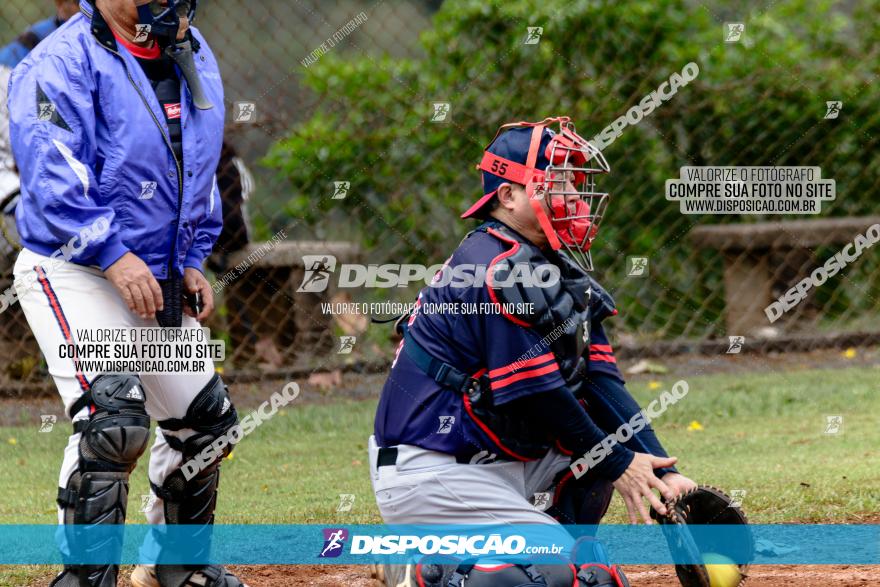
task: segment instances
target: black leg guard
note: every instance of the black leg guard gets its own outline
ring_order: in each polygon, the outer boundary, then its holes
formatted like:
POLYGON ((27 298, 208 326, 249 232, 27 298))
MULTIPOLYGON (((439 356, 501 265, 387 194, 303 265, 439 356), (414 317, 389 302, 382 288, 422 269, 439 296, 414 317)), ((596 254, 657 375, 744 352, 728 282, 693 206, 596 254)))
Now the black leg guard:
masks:
POLYGON ((470 563, 457 565, 424 564, 416 565, 414 585, 422 585, 429 587, 572 587, 577 571, 575 566, 560 559, 560 565, 535 565, 525 564, 483 565, 470 563))
MULTIPOLYGON (((422 586, 427 587, 531 587, 573 587, 631 587, 621 568, 610 564, 606 551, 600 542, 590 537, 581 537, 573 545, 571 561, 559 556, 559 564, 545 564, 546 556, 542 557, 542 562, 538 564, 524 564, 482 565, 471 562, 457 562, 453 557, 448 557, 451 562, 439 561, 434 556, 432 561, 415 565, 412 581, 407 580, 402 583, 408 587, 422 586)), ((398 587, 399 583, 387 580, 391 565, 386 565, 386 586, 398 587)))
MULTIPOLYGON (((183 455, 182 466, 168 476, 161 487, 152 485, 154 491, 164 502, 166 524, 188 524, 203 525, 204 529, 197 532, 204 538, 199 540, 199 551, 206 554, 210 551, 211 533, 218 489, 221 461, 232 449, 225 434, 238 423, 237 413, 228 396, 228 389, 217 373, 193 401, 183 419, 162 421, 158 424, 165 430, 193 429, 196 433, 183 441, 166 434, 169 445, 183 455)), ((159 565, 155 569, 161 587, 237 587, 243 584, 219 565, 159 565)))
POLYGON ((630 587, 630 584, 622 569, 615 565, 608 566, 600 564, 586 564, 579 567, 577 575, 578 581, 577 585, 585 587, 630 587))
POLYGON ((592 537, 586 536, 577 539, 572 552, 572 559, 578 566, 578 586, 597 587, 630 587, 628 580, 620 567, 611 564, 607 552, 601 542, 592 537))
POLYGON ((165 435, 169 445, 183 455, 182 466, 168 476, 161 487, 153 486, 154 491, 163 499, 166 524, 213 524, 221 461, 232 450, 225 434, 238 423, 237 413, 228 396, 228 389, 216 373, 202 391, 196 396, 183 419, 162 421, 158 424, 165 430, 177 431, 188 427, 196 432, 183 442, 172 435, 165 435))
POLYGON ((80 583, 78 573, 78 567, 68 566, 66 565, 62 573, 55 577, 50 584, 50 587, 79 587, 80 583))
MULTIPOLYGON (((631 587, 621 568, 612 565, 594 564, 586 564, 578 568, 574 564, 561 562, 557 565, 536 564, 482 566, 478 564, 444 565, 435 564, 415 565, 415 577, 411 585, 423 585, 427 587, 528 587, 571 587, 575 584, 579 587, 631 587)), ((385 582, 389 587, 397 587, 398 584, 385 582)))
POLYGON ((228 446, 209 462, 198 468, 186 466, 187 464, 198 460, 199 455, 219 438, 211 434, 198 433, 182 442, 171 436, 166 437, 172 447, 182 453, 184 467, 177 469, 167 477, 161 488, 153 487, 155 493, 163 499, 166 524, 213 524, 219 478, 221 461, 229 452, 228 446), (185 471, 191 471, 192 475, 188 480, 185 471))
MULTIPOLYGON (((67 488, 59 488, 58 505, 63 508, 65 525, 125 524, 130 473, 149 442, 149 420, 144 407, 145 400, 140 381, 137 377, 124 375, 101 375, 94 380, 89 391, 77 402, 72 411, 76 413, 87 404, 95 407, 89 419, 76 422, 74 430, 81 433, 78 470, 70 477, 67 488)), ((116 586, 117 565, 71 565, 51 584, 90 587, 116 586)), ((84 544, 75 530, 67 535, 71 549, 81 552, 101 552, 120 553, 122 537, 108 537, 93 544, 84 544)))

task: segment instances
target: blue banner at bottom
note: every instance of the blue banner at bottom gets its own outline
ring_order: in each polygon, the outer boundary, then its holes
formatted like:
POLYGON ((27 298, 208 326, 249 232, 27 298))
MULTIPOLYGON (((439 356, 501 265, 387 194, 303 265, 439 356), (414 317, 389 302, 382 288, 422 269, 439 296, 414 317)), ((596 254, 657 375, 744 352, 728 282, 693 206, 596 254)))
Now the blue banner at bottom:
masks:
POLYGON ((406 563, 430 557, 537 564, 554 564, 571 560, 578 563, 591 562, 582 558, 593 552, 589 541, 599 541, 615 564, 701 564, 708 555, 719 555, 735 563, 770 564, 880 564, 880 525, 830 525, 672 526, 612 525, 590 526, 489 525, 460 526, 438 525, 368 525, 324 526, 318 525, 102 526, 1 525, 0 530, 0 564, 337 564, 406 563))

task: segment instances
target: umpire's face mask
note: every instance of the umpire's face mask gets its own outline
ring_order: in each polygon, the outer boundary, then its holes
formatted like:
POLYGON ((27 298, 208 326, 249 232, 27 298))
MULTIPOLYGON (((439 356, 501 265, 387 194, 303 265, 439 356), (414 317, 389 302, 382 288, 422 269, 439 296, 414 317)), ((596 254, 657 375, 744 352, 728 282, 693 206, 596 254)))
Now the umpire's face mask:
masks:
POLYGON ((185 78, 193 98, 194 105, 200 109, 209 109, 214 106, 206 99, 195 65, 193 50, 193 40, 189 28, 195 17, 198 0, 136 0, 139 25, 152 35, 163 50, 178 66, 185 78))

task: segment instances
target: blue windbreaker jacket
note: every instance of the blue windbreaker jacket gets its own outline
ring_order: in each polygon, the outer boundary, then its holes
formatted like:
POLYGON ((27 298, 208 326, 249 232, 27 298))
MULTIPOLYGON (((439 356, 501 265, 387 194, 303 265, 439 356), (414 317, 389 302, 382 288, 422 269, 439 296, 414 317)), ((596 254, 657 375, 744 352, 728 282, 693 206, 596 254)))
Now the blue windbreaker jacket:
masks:
POLYGON ((200 269, 222 228, 222 208, 215 178, 222 142, 224 122, 223 88, 216 60, 201 35, 193 28, 193 35, 201 46, 194 59, 208 99, 215 105, 211 110, 197 110, 181 75, 181 120, 183 132, 183 160, 179 162, 173 153, 163 111, 139 63, 115 38, 100 13, 86 0, 81 1, 81 11, 41 43, 12 73, 9 89, 10 131, 13 152, 21 173, 22 191, 15 217, 23 246, 46 256, 103 223, 99 218, 109 219, 109 230, 93 238, 70 259, 76 263, 107 268, 129 250, 145 261, 158 279, 182 275, 184 266, 200 269))

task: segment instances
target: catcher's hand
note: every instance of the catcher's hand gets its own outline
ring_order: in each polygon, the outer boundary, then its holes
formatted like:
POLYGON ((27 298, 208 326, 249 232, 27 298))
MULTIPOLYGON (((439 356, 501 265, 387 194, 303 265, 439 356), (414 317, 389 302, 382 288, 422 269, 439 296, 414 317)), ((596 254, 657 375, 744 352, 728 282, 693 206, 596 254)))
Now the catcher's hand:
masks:
MULTIPOLYGON (((691 560, 702 560, 706 554, 724 555, 728 553, 737 553, 733 558, 742 560, 742 553, 747 552, 751 558, 754 552, 754 539, 749 529, 746 516, 740 507, 733 505, 731 498, 721 490, 708 486, 698 487, 666 503, 666 515, 660 515, 652 506, 651 517, 670 529, 665 534, 673 555, 691 560), (707 536, 697 544, 686 527, 699 524, 726 525, 740 525, 741 531, 735 531, 735 544, 731 544, 729 534, 722 537, 707 536)), ((707 569, 705 564, 676 564, 676 573, 683 587, 712 587, 707 569)), ((748 564, 738 564, 740 579, 737 585, 741 584, 747 575, 748 564)))

